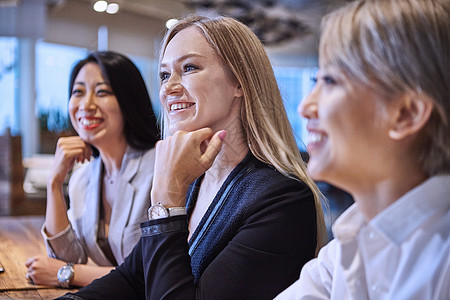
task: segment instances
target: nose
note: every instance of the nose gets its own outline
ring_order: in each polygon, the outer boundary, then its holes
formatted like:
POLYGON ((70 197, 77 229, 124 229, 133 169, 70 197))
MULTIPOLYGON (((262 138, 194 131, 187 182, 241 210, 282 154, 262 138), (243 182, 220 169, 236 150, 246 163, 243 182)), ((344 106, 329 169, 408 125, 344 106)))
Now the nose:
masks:
POLYGON ((303 101, 301 101, 297 109, 298 114, 303 117, 308 119, 317 118, 318 114, 317 95, 317 91, 315 86, 313 89, 306 97, 303 101))
POLYGON ((86 93, 86 95, 85 95, 80 103, 79 110, 84 111, 88 111, 95 110, 96 108, 96 101, 93 93, 86 93))
POLYGON ((161 91, 166 95, 170 95, 180 93, 182 92, 183 88, 182 84, 181 84, 179 76, 175 75, 177 74, 172 74, 166 83, 165 82, 161 88, 161 91))

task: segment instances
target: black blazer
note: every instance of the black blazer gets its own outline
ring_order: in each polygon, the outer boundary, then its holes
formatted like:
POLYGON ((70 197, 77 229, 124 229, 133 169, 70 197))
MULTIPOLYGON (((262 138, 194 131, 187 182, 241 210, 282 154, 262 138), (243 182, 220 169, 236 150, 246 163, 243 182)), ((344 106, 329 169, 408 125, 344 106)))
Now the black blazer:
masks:
POLYGON ((257 160, 253 155, 249 154, 230 174, 214 199, 188 243, 188 217, 195 203, 201 178, 192 184, 187 195, 187 206, 188 216, 178 216, 141 223, 143 235, 133 251, 118 268, 102 278, 95 281, 75 294, 67 294, 58 299, 271 299, 298 279, 301 268, 306 262, 314 257, 316 242, 316 221, 315 206, 312 192, 305 183, 285 177, 272 167, 257 160))

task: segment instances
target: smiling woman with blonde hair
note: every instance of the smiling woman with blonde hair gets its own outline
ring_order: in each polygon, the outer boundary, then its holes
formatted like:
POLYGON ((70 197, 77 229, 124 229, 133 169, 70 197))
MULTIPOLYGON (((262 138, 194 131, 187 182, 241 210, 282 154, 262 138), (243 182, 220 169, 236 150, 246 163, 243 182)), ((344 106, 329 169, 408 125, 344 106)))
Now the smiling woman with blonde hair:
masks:
POLYGON ((155 174, 151 196, 153 205, 149 210, 149 221, 142 224, 143 237, 130 256, 116 270, 70 297, 96 299, 270 299, 296 279, 304 263, 314 257, 326 236, 318 189, 306 173, 305 167, 294 139, 272 69, 262 44, 244 24, 230 18, 222 17, 212 18, 193 16, 180 21, 168 31, 163 42, 160 59, 160 101, 165 112, 164 125, 166 136, 156 147, 155 174))
MULTIPOLYGON (((252 154, 260 160, 275 167, 278 171, 286 176, 301 180, 308 184, 314 194, 317 218, 317 251, 327 242, 326 231, 320 198, 321 194, 316 185, 306 173, 306 166, 303 161, 293 134, 271 64, 260 41, 247 26, 243 26, 233 18, 224 18, 210 19, 200 16, 193 16, 176 24, 168 33, 163 41, 162 56, 170 40, 179 32, 187 27, 194 26, 200 30, 210 45, 219 56, 230 77, 240 85, 243 94, 240 100, 242 104, 240 114, 240 122, 243 128, 246 141, 252 154)), ((166 115, 163 120, 168 120, 166 115)))

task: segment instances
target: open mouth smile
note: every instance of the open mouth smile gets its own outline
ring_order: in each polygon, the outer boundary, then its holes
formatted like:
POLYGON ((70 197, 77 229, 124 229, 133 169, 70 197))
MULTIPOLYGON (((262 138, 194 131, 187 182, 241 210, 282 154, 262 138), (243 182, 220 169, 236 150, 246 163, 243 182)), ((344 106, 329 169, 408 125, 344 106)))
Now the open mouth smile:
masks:
POLYGON ((102 120, 98 118, 89 118, 83 117, 79 119, 79 120, 80 125, 85 129, 93 129, 99 126, 102 122, 102 120))
POLYGON ((193 103, 175 103, 170 105, 170 111, 173 112, 171 111, 176 111, 188 108, 194 106, 192 105, 196 105, 193 103))

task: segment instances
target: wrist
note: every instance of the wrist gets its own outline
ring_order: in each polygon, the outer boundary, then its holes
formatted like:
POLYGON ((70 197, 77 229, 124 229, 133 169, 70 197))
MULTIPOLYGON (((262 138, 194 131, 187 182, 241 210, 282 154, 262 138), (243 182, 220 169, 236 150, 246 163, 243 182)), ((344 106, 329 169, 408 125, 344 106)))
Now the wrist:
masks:
POLYGON ((152 204, 161 203, 166 207, 180 207, 185 205, 186 194, 189 188, 189 184, 184 184, 180 183, 176 180, 162 180, 158 180, 157 176, 153 176, 153 180, 151 194, 151 198, 152 204), (156 186, 158 188, 152 188, 156 186))
POLYGON ((59 177, 60 176, 50 176, 47 181, 47 189, 54 189, 62 187, 64 182, 65 177, 64 179, 63 177, 62 181, 59 177))
POLYGON ((174 191, 176 190, 169 191, 158 188, 156 189, 152 188, 151 195, 151 201, 152 205, 159 203, 163 204, 165 208, 178 207, 184 207, 185 205, 185 201, 186 197, 187 189, 180 190, 174 191))

